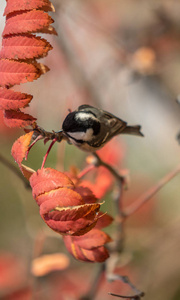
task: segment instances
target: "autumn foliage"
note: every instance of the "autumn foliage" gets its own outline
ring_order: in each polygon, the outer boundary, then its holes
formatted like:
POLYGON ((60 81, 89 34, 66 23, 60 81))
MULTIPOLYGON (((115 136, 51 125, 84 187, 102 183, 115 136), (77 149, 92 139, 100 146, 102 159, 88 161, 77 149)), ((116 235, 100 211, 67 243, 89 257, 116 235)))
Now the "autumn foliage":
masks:
POLYGON ((148 5, 142 5, 141 1, 54 1, 57 11, 49 0, 1 0, 6 6, 4 12, 5 25, 2 31, 2 44, 0 48, 0 116, 4 121, 0 126, 2 135, 0 161, 5 169, 2 173, 1 183, 2 188, 2 224, 6 224, 3 228, 1 243, 6 253, 0 253, 0 293, 3 300, 58 299, 109 299, 113 296, 124 299, 143 299, 145 290, 148 299, 179 299, 179 272, 177 243, 179 234, 179 221, 176 209, 179 202, 176 191, 173 186, 158 198, 155 194, 180 172, 180 165, 164 176, 171 163, 175 164, 175 138, 179 113, 175 99, 179 102, 179 87, 177 83, 180 44, 179 39, 179 28, 178 1, 149 1, 148 5), (127 147, 115 138, 101 149, 82 158, 84 154, 72 146, 65 148, 64 141, 70 141, 61 128, 67 109, 71 110, 84 103, 108 110, 129 123, 141 124, 146 138, 141 141, 133 137, 127 137, 127 147), (11 150, 11 154, 16 163, 6 159, 7 144, 15 133, 16 137, 11 150), (55 143, 59 151, 46 162, 48 154, 55 143), (8 253, 11 246, 20 259, 8 253), (36 102, 35 93, 39 99, 31 108, 32 100, 36 102), (169 204, 169 194, 171 199, 178 202, 169 204), (48 149, 44 157, 44 151, 43 143, 48 149), (125 165, 132 165, 129 173, 125 165), (49 39, 47 34, 58 35, 49 39), (57 169, 52 168, 51 161, 55 164, 57 169), (127 119, 122 115, 128 111, 127 119), (41 125, 47 127, 51 132, 45 130, 41 125), (53 28, 54 18, 57 30, 53 28), (35 144, 41 139, 39 147, 35 144), (24 131, 18 138, 19 131, 24 131), (11 239, 6 244, 9 234, 11 239), (50 49, 53 55, 48 56, 50 49), (160 174, 161 179, 155 182, 160 174), (174 102, 173 106, 170 97, 174 102))
POLYGON ((34 134, 33 129, 36 125, 36 118, 28 114, 24 113, 24 108, 28 106, 34 96, 24 93, 13 91, 12 86, 34 81, 49 70, 47 66, 37 62, 37 59, 44 57, 52 47, 45 39, 35 35, 37 33, 45 33, 56 34, 55 30, 52 26, 53 20, 48 14, 48 11, 54 11, 54 7, 49 0, 36 0, 32 1, 22 0, 8 0, 4 13, 6 17, 6 24, 3 32, 2 47, 0 54, 0 107, 4 112, 4 120, 6 125, 10 127, 23 127, 32 126, 32 130, 17 139, 12 148, 12 155, 17 163, 24 176, 29 180, 32 190, 33 197, 36 201, 39 207, 40 214, 45 223, 54 231, 64 236, 64 241, 67 248, 74 257, 79 260, 95 262, 101 262, 107 259, 109 255, 107 249, 103 246, 112 239, 100 229, 110 224, 112 220, 108 215, 104 215, 99 211, 101 204, 98 199, 104 195, 112 183, 112 178, 108 171, 98 173, 96 182, 92 185, 88 182, 80 180, 76 174, 66 174, 50 168, 42 168, 37 171, 30 169, 22 164, 23 159, 27 157, 30 144, 34 134), (98 226, 99 219, 101 225, 98 226))
MULTIPOLYGON (((103 246, 107 243, 111 241, 111 238, 100 229, 107 226, 112 222, 112 218, 106 214, 104 215, 99 211, 101 204, 88 186, 90 181, 85 181, 78 178, 78 175, 71 173, 66 173, 66 174, 51 168, 43 168, 35 172, 35 171, 24 166, 22 162, 26 155, 31 139, 33 132, 29 132, 17 140, 12 147, 12 154, 25 177, 29 179, 32 190, 33 197, 39 206, 39 211, 42 218, 49 227, 56 232, 63 235, 65 244, 70 253, 77 259, 79 260, 95 262, 101 262, 107 259, 109 255, 107 249, 103 246)), ((101 195, 105 194, 109 187, 107 184, 102 193, 102 187, 99 178, 94 185, 94 189, 98 195, 98 190, 101 191, 101 195)), ((103 179, 108 178, 112 185, 111 174, 104 172, 103 179)), ((98 179, 102 171, 99 169, 96 175, 98 179)))
POLYGON ((37 59, 46 56, 48 52, 52 47, 48 41, 34 34, 39 32, 57 34, 51 24, 54 20, 46 12, 55 10, 51 2, 47 0, 35 1, 30 1, 24 0, 20 1, 12 0, 8 0, 4 13, 6 17, 6 24, 3 32, 2 47, 0 54, 0 107, 4 112, 4 117, 6 125, 10 127, 23 127, 31 125, 35 122, 35 118, 21 111, 21 109, 27 107, 34 96, 25 93, 15 92, 13 89, 9 90, 9 88, 22 83, 31 82, 37 79, 49 70, 47 66, 37 62, 37 59))

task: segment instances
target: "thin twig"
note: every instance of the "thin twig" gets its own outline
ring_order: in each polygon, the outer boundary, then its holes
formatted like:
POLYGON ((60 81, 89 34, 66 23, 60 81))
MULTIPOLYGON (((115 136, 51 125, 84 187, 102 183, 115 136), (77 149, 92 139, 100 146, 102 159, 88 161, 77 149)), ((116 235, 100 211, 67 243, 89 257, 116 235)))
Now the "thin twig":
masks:
MULTIPOLYGON (((95 153, 94 154, 95 158, 96 157, 97 161, 96 165, 99 166, 103 166, 108 169, 118 182, 118 192, 114 200, 115 204, 115 207, 118 217, 120 216, 120 220, 118 222, 117 220, 116 229, 116 242, 113 251, 119 253, 123 252, 124 244, 124 224, 122 221, 124 218, 124 214, 122 210, 122 195, 123 191, 124 177, 119 174, 113 167, 101 160, 99 156, 95 153)), ((136 293, 132 296, 124 296, 111 293, 109 293, 110 295, 123 298, 130 299, 139 300, 144 296, 144 292, 138 290, 131 282, 127 276, 121 276, 117 274, 116 274, 111 273, 107 275, 108 280, 111 281, 120 280, 129 285, 129 287, 136 293)))
POLYGON ((112 166, 105 162, 99 157, 97 153, 93 153, 94 157, 97 159, 96 166, 103 166, 108 169, 118 182, 118 190, 117 194, 114 199, 115 206, 115 210, 117 213, 118 219, 117 217, 116 230, 116 242, 114 251, 121 252, 123 251, 124 237, 124 233, 122 220, 124 216, 122 209, 122 197, 124 181, 124 177, 119 174, 112 166), (120 220, 120 221, 117 220, 121 219, 120 220))
POLYGON ((51 143, 43 159, 43 160, 42 164, 41 169, 45 167, 44 166, 50 151, 52 147, 57 140, 58 139, 54 138, 51 143))
POLYGON ((0 155, 0 162, 3 164, 14 173, 17 177, 21 179, 21 182, 22 180, 25 186, 25 188, 30 188, 29 182, 27 180, 22 174, 19 169, 18 170, 14 164, 13 164, 8 160, 1 154, 0 155))
POLYGON ((97 160, 96 166, 103 166, 109 170, 113 176, 117 179, 120 184, 122 184, 124 180, 124 177, 119 174, 112 166, 102 160, 101 159, 98 155, 97 153, 93 153, 93 154, 97 160))
MULTIPOLYGON (((116 213, 119 218, 120 215, 120 220, 118 219, 116 225, 116 242, 113 251, 119 253, 123 252, 124 244, 124 224, 122 221, 124 217, 124 215, 122 209, 122 199, 123 193, 124 177, 119 174, 114 168, 107 163, 101 160, 97 153, 93 153, 94 157, 98 160, 95 164, 97 166, 103 166, 108 169, 111 173, 116 179, 118 183, 118 190, 117 194, 114 199, 116 213)), ((131 282, 127 276, 121 276, 117 274, 112 274, 112 273, 107 275, 108 280, 111 281, 120 280, 129 285, 129 286, 136 294, 132 296, 123 296, 110 293, 110 295, 128 299, 132 299, 137 300, 144 296, 144 292, 138 290, 131 282)))
POLYGON ((123 216, 126 218, 133 214, 139 209, 148 201, 161 189, 171 180, 178 174, 180 173, 180 164, 179 166, 163 177, 156 185, 152 187, 146 192, 137 199, 137 200, 127 207, 125 209, 123 213, 123 216))
POLYGON ((78 178, 81 179, 83 177, 92 170, 96 168, 97 167, 93 164, 88 165, 86 168, 85 168, 78 174, 78 178))
POLYGON ((27 160, 29 152, 31 149, 37 142, 38 141, 44 138, 42 137, 44 136, 38 135, 31 144, 28 149, 25 156, 25 160, 27 160))
POLYGON ((135 299, 139 300, 142 297, 144 297, 145 293, 137 289, 133 283, 132 285, 132 283, 127 276, 123 276, 116 274, 109 274, 108 279, 108 280, 112 282, 118 280, 122 281, 123 283, 128 284, 135 293, 134 295, 130 296, 124 296, 112 293, 109 293, 110 295, 122 298, 130 299, 134 299, 135 300, 135 299))
POLYGON ((136 295, 128 296, 121 295, 112 293, 108 293, 109 295, 121 298, 126 299, 136 300, 140 300, 140 296, 136 295))
POLYGON ((87 294, 82 296, 81 295, 80 300, 91 300, 95 299, 95 295, 96 295, 100 285, 102 275, 105 269, 105 264, 103 263, 98 266, 98 271, 96 273, 90 288, 89 292, 85 293, 87 294))

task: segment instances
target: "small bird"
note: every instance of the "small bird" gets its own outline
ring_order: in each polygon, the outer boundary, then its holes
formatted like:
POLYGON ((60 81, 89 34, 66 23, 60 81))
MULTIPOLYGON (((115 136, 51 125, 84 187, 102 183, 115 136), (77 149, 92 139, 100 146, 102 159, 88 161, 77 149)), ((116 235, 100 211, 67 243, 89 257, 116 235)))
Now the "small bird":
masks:
POLYGON ((63 134, 69 143, 73 144, 79 148, 84 151, 90 152, 94 152, 102 147, 115 136, 121 134, 128 134, 140 136, 145 136, 140 132, 141 127, 140 125, 128 126, 127 123, 110 113, 101 109, 88 105, 80 105, 78 109, 68 114, 63 122, 62 127, 63 134))

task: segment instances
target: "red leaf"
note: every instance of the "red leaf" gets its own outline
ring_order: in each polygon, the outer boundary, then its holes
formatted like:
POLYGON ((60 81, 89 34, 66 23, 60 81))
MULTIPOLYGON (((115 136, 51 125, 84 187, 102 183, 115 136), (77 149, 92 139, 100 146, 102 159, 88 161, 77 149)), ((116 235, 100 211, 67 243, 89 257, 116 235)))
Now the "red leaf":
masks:
MULTIPOLYGON (((100 205, 98 204, 82 204, 83 202, 79 194, 78 194, 72 190, 68 191, 68 189, 64 188, 61 196, 59 192, 59 198, 51 199, 40 204, 40 215, 44 215, 48 213, 52 211, 51 217, 57 219, 57 218, 62 221, 76 220, 82 218, 95 221, 94 220, 95 217, 98 217, 97 213, 99 210, 100 205), (68 207, 66 205, 70 203, 73 205, 68 207), (82 203, 80 205, 75 203, 80 203, 78 202, 82 203), (65 195, 65 198, 62 197, 65 195), (64 203, 64 208, 63 206, 64 203)), ((47 196, 46 199, 47 200, 47 196)))
POLYGON ((12 36, 4 37, 2 41, 2 48, 0 52, 0 58, 17 59, 31 59, 43 57, 47 55, 48 51, 52 49, 52 46, 46 40, 39 37, 35 37, 34 35, 28 35, 24 36, 12 36))
POLYGON ((92 250, 83 249, 83 254, 85 258, 84 261, 97 262, 102 263, 100 262, 104 262, 108 257, 109 259, 109 254, 107 249, 103 246, 96 248, 92 250))
MULTIPOLYGON (((95 173, 95 182, 93 183, 89 181, 85 180, 81 181, 78 185, 78 189, 81 187, 85 187, 90 189, 95 196, 95 197, 99 199, 103 197, 111 188, 114 181, 114 177, 112 175, 109 170, 108 171, 104 166, 98 168, 95 173)), ((122 146, 120 147, 118 142, 112 141, 106 145, 100 150, 98 150, 98 154, 102 159, 104 161, 108 163, 108 164, 117 165, 122 159, 124 155, 124 150, 122 146)), ((91 163, 94 161, 94 157, 90 156, 87 159, 88 162, 91 163)))
POLYGON ((96 178, 96 182, 93 189, 92 189, 94 192, 97 198, 100 199, 110 190, 114 181, 114 179, 112 175, 108 170, 103 167, 99 167, 101 168, 98 168, 97 176, 96 178))
POLYGON ((99 217, 98 214, 100 206, 100 203, 85 204, 83 199, 81 195, 74 190, 74 185, 70 178, 69 178, 64 174, 58 171, 49 168, 45 169, 39 170, 30 177, 30 182, 32 189, 33 196, 40 207, 40 214, 43 219, 49 227, 59 233, 63 234, 80 235, 85 233, 92 229, 96 224, 99 217))
POLYGON ((13 15, 7 16, 6 24, 2 36, 14 34, 28 33, 40 31, 45 28, 48 28, 50 24, 54 22, 54 20, 46 13, 40 10, 34 10, 30 11, 19 14, 14 13, 13 15))
POLYGON ((32 138, 33 132, 30 132, 26 134, 17 139, 14 143, 11 150, 11 153, 13 157, 20 167, 22 160, 23 160, 25 156, 32 138))
POLYGON ((107 192, 112 186, 114 179, 112 175, 108 170, 103 167, 100 166, 96 172, 95 183, 89 182, 91 181, 84 180, 81 182, 78 188, 81 187, 86 187, 90 189, 97 199, 101 199, 107 192))
MULTIPOLYGON (((20 284, 21 288, 17 290, 17 286, 16 285, 13 292, 12 290, 12 293, 8 295, 8 298, 4 298, 4 300, 6 299, 7 300, 31 300, 33 296, 33 292, 31 287, 30 287, 25 284, 23 286, 22 281, 20 284)), ((12 289, 12 285, 11 284, 9 289, 12 289)), ((24 278, 26 278, 26 276, 24 273, 24 278)))
POLYGON ((92 190, 91 191, 88 187, 84 186, 76 186, 75 189, 83 198, 86 204, 87 203, 94 203, 98 200, 97 199, 93 193, 92 190))
MULTIPOLYGON (((67 249, 77 260, 93 262, 102 262, 106 260, 109 256, 109 254, 107 250, 104 246, 97 247, 93 249, 89 250, 79 247, 79 246, 74 239, 76 239, 76 237, 68 236, 64 236, 63 238, 67 249)), ((82 238, 82 240, 85 235, 79 238, 82 238)), ((86 235, 88 234, 87 232, 86 235)))
POLYGON ((48 192, 52 190, 55 190, 62 187, 72 188, 75 186, 74 185, 68 176, 67 176, 61 172, 58 171, 54 169, 48 168, 43 168, 34 173, 30 180, 31 188, 32 186, 33 198, 35 199, 40 195, 48 192))
POLYGON ((30 178, 35 171, 35 170, 32 169, 22 164, 21 164, 20 168, 22 173, 23 173, 24 177, 29 181, 30 178))
POLYGON ((15 298, 11 297, 12 293, 16 290, 27 286, 27 273, 25 260, 22 257, 18 259, 15 255, 7 251, 3 253, 1 249, 0 260, 0 270, 1 274, 0 279, 0 286, 1 294, 4 293, 3 297, 1 296, 1 299, 4 298, 4 300, 11 299, 23 299, 25 300, 27 298, 15 298), (7 296, 7 292, 8 290, 8 294, 7 296))
POLYGON ((36 119, 30 115, 28 114, 24 114, 24 113, 20 111, 10 110, 5 110, 4 115, 4 120, 5 124, 9 127, 25 127, 31 125, 35 122, 36 119))
POLYGON ((5 136, 9 138, 12 136, 14 136, 16 134, 17 128, 13 128, 13 129, 6 126, 5 122, 4 121, 4 111, 0 110, 0 135, 2 140, 3 135, 5 138, 5 136))
POLYGON ((125 155, 125 147, 123 143, 120 143, 115 140, 110 141, 112 142, 106 144, 102 149, 98 150, 98 152, 97 152, 101 159, 110 164, 115 166, 121 162, 125 155))
POLYGON ((95 228, 97 229, 101 229, 108 226, 112 223, 113 219, 110 215, 106 214, 103 214, 101 211, 99 214, 99 218, 98 220, 95 228))
POLYGON ((53 220, 51 215, 48 214, 43 217, 44 220, 49 227, 55 231, 61 234, 77 235, 81 235, 86 233, 94 227, 96 223, 96 220, 91 220, 83 218, 81 218, 77 220, 62 221, 60 220, 53 220))
POLYGON ((48 0, 37 0, 33 1, 25 0, 8 0, 4 13, 4 15, 6 15, 15 11, 31 10, 36 9, 41 9, 47 11, 55 11, 54 7, 50 1, 48 0))
POLYGON ((9 110, 17 110, 20 108, 28 106, 28 103, 32 100, 33 96, 31 95, 19 92, 16 92, 12 90, 4 88, 0 88, 0 109, 9 110))
POLYGON ((36 197, 36 202, 41 206, 40 211, 41 214, 44 214, 52 210, 56 210, 56 213, 58 209, 58 213, 60 217, 62 215, 66 215, 65 209, 68 208, 70 209, 71 206, 77 207, 78 205, 82 205, 85 203, 80 195, 70 188, 66 188, 61 187, 56 190, 53 190, 49 192, 43 194, 36 197), (63 212, 60 212, 62 207, 63 212))
POLYGON ((101 246, 113 240, 104 232, 98 229, 93 228, 91 231, 82 236, 75 236, 73 237, 73 241, 78 244, 78 246, 84 249, 92 250, 93 249, 101 246))
MULTIPOLYGON (((59 212, 58 210, 59 215, 63 215, 62 214, 66 215, 65 210, 66 206, 69 210, 71 205, 72 207, 84 204, 84 202, 81 196, 73 190, 70 188, 64 187, 58 188, 60 189, 49 191, 51 192, 46 192, 38 197, 36 199, 38 203, 39 206, 40 204, 40 214, 45 214, 57 208, 58 206, 59 212), (60 211, 62 207, 63 212, 60 212, 60 211)), ((42 185, 41 187, 39 186, 41 191, 42 189, 42 185)), ((33 193, 34 195, 34 191, 33 189, 33 193)), ((70 214, 69 217, 71 216, 70 214)))
POLYGON ((0 62, 0 86, 4 87, 11 86, 15 85, 16 84, 24 83, 30 81, 30 82, 40 77, 41 73, 40 69, 36 66, 33 64, 22 62, 11 60, 5 59, 1 59, 0 62))

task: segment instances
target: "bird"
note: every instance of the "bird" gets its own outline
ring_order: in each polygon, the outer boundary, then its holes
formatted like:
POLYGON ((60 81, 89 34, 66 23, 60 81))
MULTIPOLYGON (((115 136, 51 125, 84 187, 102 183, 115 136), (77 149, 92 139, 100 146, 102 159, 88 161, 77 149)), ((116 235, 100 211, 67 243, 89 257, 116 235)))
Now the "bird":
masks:
POLYGON ((69 113, 64 120, 62 126, 62 132, 64 136, 68 143, 74 145, 80 149, 87 152, 95 152, 100 149, 108 142, 114 137, 120 134, 127 134, 139 136, 144 136, 141 130, 141 125, 128 126, 126 122, 112 114, 104 110, 86 104, 82 104, 84 105, 79 106, 76 110, 69 113))

